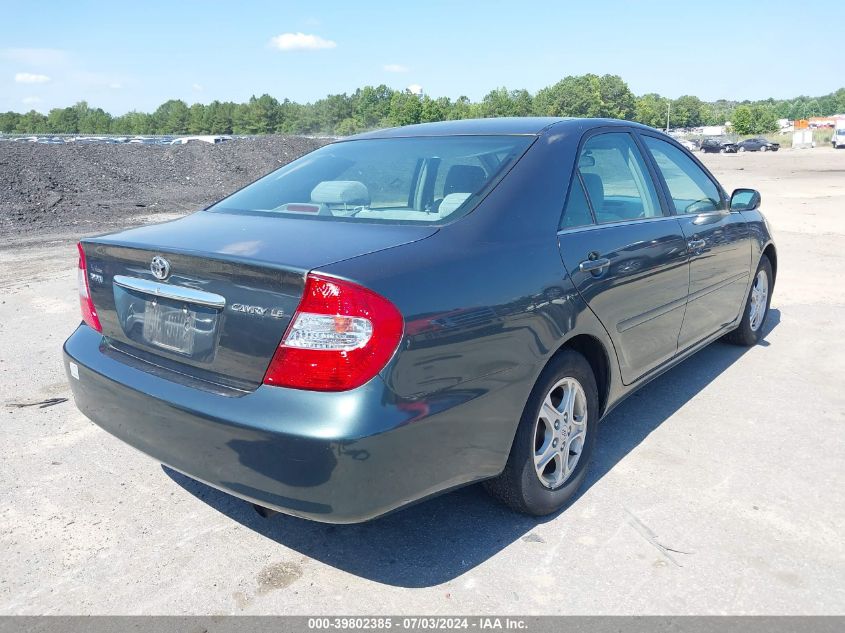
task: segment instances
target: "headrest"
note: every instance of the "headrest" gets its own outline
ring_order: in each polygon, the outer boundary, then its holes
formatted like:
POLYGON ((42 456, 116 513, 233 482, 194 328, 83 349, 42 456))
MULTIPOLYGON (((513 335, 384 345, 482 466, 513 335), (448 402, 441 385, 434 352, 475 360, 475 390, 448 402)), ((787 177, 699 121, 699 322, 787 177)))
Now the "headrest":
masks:
POLYGON ((598 174, 586 172, 588 173, 581 172, 581 175, 589 197, 593 206, 596 211, 600 211, 604 201, 605 195, 603 182, 601 178, 598 174))
POLYGON ((362 182, 356 181, 322 181, 311 191, 311 201, 317 203, 328 204, 369 205, 370 201, 370 196, 367 188, 362 182))
POLYGON ((472 194, 468 193, 452 193, 445 196, 438 207, 438 214, 442 217, 450 214, 460 207, 472 194))
POLYGON ((484 171, 481 167, 469 165, 453 165, 448 171, 445 179, 443 192, 444 198, 450 194, 455 193, 476 193, 484 183, 486 179, 486 175, 484 171))

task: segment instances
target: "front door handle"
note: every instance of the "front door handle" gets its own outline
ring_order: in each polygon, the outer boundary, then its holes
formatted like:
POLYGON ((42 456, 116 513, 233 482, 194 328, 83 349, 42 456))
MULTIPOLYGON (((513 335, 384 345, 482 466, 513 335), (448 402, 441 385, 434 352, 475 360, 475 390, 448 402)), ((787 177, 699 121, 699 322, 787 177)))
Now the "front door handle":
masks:
POLYGON ((600 271, 611 263, 608 258, 597 258, 595 259, 589 259, 581 262, 579 267, 582 272, 593 272, 600 271))
POLYGON ((695 239, 688 242, 688 249, 691 251, 696 251, 706 246, 706 240, 702 239, 695 239))

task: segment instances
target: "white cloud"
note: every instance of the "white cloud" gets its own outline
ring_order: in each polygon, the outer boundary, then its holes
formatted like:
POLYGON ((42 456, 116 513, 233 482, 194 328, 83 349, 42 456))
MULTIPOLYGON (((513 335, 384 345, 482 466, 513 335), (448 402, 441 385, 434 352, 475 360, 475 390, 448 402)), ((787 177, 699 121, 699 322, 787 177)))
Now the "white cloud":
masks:
POLYGON ((298 32, 296 33, 284 33, 271 38, 270 42, 270 46, 283 51, 308 50, 331 49, 337 46, 336 41, 328 40, 316 35, 298 32))
POLYGON ((68 56, 67 52, 59 49, 41 48, 7 48, 0 50, 0 58, 21 63, 30 66, 57 66, 63 64, 68 61, 68 56))
POLYGON ((112 89, 120 89, 122 88, 122 84, 118 82, 113 82, 109 84, 108 87, 112 89))
POLYGON ((17 73, 14 77, 15 82, 20 83, 31 84, 35 84, 46 83, 50 81, 50 77, 42 74, 24 73, 17 73))
POLYGON ((418 84, 411 84, 405 89, 410 93, 419 96, 423 94, 423 87, 418 84))
POLYGON ((28 96, 30 97, 26 97, 21 100, 23 104, 30 105, 39 103, 42 101, 41 98, 34 96, 28 96))
POLYGON ((197 83, 193 83, 192 85, 192 89, 197 92, 200 92, 204 90, 204 88, 201 84, 197 83))
POLYGON ((388 72, 397 73, 404 73, 409 71, 409 67, 399 64, 387 64, 383 66, 384 71, 388 72))

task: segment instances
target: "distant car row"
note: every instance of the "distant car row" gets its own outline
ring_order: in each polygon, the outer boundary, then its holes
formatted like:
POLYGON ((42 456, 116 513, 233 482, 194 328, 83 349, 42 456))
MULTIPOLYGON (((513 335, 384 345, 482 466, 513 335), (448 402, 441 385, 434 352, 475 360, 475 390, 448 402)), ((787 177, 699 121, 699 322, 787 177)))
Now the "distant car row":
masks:
POLYGON ((780 148, 780 144, 773 142, 761 137, 757 137, 736 142, 733 142, 717 138, 707 138, 702 141, 699 147, 700 151, 704 153, 727 153, 750 152, 759 151, 763 152, 770 151, 776 151, 780 148))
POLYGON ((0 137, 0 140, 6 140, 20 142, 30 142, 42 144, 129 144, 160 145, 176 145, 200 142, 211 144, 216 144, 231 140, 233 136, 223 135, 210 135, 175 137, 171 136, 139 136, 133 137, 87 136, 61 137, 57 136, 35 136, 5 137, 0 137))

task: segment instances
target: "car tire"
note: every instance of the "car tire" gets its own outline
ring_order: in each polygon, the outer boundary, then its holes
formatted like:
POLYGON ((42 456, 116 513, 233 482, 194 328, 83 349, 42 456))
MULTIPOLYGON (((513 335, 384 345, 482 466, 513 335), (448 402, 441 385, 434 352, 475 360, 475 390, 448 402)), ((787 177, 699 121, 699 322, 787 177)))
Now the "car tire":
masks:
POLYGON ((759 151, 764 152, 768 151, 767 150, 767 147, 765 145, 761 145, 759 151))
POLYGON ((754 279, 745 303, 743 315, 738 327, 724 337, 725 341, 732 344, 749 347, 757 344, 762 337, 762 333, 766 318, 769 312, 773 285, 773 277, 771 264, 767 256, 763 255, 756 270, 754 279), (759 284, 765 281, 765 289, 761 288, 759 284), (759 292, 765 291, 762 297, 759 292), (763 313, 758 312, 762 307, 763 313))
POLYGON ((738 152, 745 152, 746 150, 747 149, 743 146, 741 146, 738 148, 738 152))
POLYGON ((726 149, 724 148, 720 148, 719 151, 720 154, 724 154, 726 153, 726 149))
POLYGON ((518 512, 534 516, 548 515, 559 510, 572 500, 584 480, 594 447, 598 428, 599 414, 598 392, 595 377, 589 364, 581 354, 569 349, 564 349, 555 355, 543 371, 534 386, 522 414, 505 468, 499 476, 484 483, 485 487, 492 496, 518 512), (550 457, 542 469, 535 466, 539 456, 550 457))

